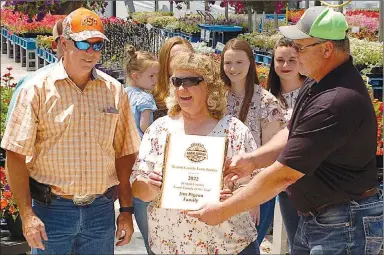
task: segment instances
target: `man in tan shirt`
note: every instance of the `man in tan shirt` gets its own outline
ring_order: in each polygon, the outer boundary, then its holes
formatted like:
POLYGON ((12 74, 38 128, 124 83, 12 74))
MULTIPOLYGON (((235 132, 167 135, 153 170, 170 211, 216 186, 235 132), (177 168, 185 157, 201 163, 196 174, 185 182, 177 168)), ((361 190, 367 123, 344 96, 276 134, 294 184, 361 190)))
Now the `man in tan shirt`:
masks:
POLYGON ((128 244, 133 233, 132 214, 132 199, 129 178, 139 145, 139 139, 130 107, 128 96, 119 82, 94 68, 99 59, 106 38, 101 19, 93 12, 81 7, 68 15, 63 22, 63 35, 60 40, 64 55, 57 65, 36 75, 24 83, 18 96, 15 107, 10 116, 2 142, 1 147, 7 150, 7 176, 20 210, 24 234, 34 254, 80 253, 87 254, 113 254, 115 226, 114 213, 114 191, 118 190, 121 214, 118 216, 116 237, 120 239, 116 246, 128 244), (29 185, 29 177, 50 188, 52 195, 51 201, 32 200, 29 185), (26 158, 33 158, 26 163, 26 158))

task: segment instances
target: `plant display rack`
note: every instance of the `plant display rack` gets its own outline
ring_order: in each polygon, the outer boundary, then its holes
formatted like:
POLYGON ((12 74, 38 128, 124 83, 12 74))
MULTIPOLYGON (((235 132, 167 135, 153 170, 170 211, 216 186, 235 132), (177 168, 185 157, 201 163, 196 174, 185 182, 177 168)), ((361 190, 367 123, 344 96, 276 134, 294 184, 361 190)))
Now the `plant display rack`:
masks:
POLYGON ((22 67, 26 67, 27 71, 34 71, 37 69, 36 58, 36 38, 25 38, 18 35, 9 33, 8 29, 2 28, 1 31, 1 54, 7 54, 8 58, 13 59, 17 63, 22 63, 22 67))
POLYGON ((57 58, 55 54, 43 48, 37 48, 36 51, 36 59, 37 67, 40 68, 57 61, 57 58))

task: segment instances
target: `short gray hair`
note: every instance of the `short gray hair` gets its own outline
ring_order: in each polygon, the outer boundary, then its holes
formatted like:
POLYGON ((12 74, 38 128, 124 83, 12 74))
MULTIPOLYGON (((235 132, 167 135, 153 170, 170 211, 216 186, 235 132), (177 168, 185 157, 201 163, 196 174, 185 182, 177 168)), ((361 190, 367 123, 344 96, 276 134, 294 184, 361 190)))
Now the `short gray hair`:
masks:
POLYGON ((348 54, 349 56, 350 52, 350 45, 349 38, 347 37, 343 38, 345 39, 339 40, 330 40, 318 38, 313 38, 318 42, 324 42, 329 41, 333 44, 335 49, 340 52, 343 53, 348 54))

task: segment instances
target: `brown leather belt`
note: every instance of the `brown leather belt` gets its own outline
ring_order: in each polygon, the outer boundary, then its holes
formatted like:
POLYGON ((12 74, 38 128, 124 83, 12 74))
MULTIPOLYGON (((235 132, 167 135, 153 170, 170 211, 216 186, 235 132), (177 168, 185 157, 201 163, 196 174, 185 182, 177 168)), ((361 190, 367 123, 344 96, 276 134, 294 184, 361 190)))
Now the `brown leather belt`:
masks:
POLYGON ((298 211, 298 215, 300 216, 302 215, 307 217, 316 215, 323 212, 328 209, 335 206, 348 203, 352 200, 357 201, 359 201, 372 196, 379 193, 379 191, 377 187, 375 187, 367 191, 360 195, 356 196, 340 201, 336 201, 328 203, 310 211, 306 212, 302 212, 298 211))

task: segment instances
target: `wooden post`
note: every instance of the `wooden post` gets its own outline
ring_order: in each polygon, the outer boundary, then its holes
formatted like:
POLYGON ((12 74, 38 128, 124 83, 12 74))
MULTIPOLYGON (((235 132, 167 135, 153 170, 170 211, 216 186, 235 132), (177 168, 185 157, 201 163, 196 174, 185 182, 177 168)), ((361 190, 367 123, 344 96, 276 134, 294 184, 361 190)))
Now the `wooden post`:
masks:
POLYGON ((229 4, 227 1, 225 8, 225 17, 227 21, 229 18, 229 4))
POLYGON ((154 1, 155 5, 155 11, 158 11, 159 7, 159 3, 158 0, 156 0, 154 1))
MULTIPOLYGON (((338 9, 337 10, 342 13, 343 13, 343 7, 338 7, 338 9)), ((339 0, 338 3, 339 5, 343 4, 343 0, 339 0)))
POLYGON ((308 9, 309 7, 309 0, 305 0, 305 9, 308 9))
POLYGON ((123 1, 125 2, 125 6, 127 7, 129 15, 130 14, 131 14, 135 12, 135 8, 134 5, 133 0, 125 0, 127 1, 123 1))
POLYGON ((173 12, 173 7, 174 3, 172 0, 170 3, 170 12, 174 13, 173 12))
POLYGON ((190 0, 188 0, 186 6, 187 4, 187 10, 190 10, 190 0))
MULTIPOLYGON (((257 17, 257 12, 255 9, 253 16, 253 24, 252 29, 253 27, 253 32, 258 32, 258 28, 257 17)), ((251 32, 251 30, 248 31, 251 32)))
POLYGON ((261 32, 265 31, 264 30, 265 15, 265 11, 263 11, 261 21, 261 32))
POLYGON ((278 13, 277 15, 276 11, 274 11, 274 27, 277 31, 278 29, 278 13))
POLYGON ((252 7, 248 6, 247 8, 248 16, 248 31, 252 31, 252 24, 253 26, 252 17, 252 7))

